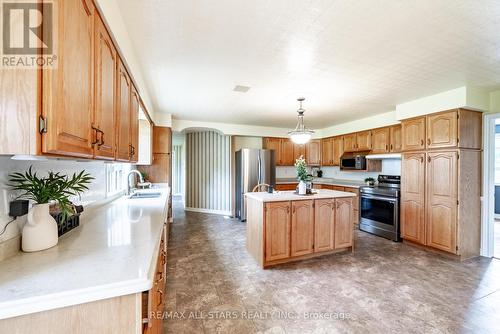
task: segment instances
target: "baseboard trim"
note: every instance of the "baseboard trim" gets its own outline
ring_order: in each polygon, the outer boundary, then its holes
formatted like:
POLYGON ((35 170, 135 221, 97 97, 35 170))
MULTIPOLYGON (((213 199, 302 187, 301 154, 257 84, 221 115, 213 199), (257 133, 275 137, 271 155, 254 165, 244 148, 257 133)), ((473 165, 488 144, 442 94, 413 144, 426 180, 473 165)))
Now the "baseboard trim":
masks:
POLYGON ((213 214, 222 215, 231 216, 231 211, 214 210, 210 209, 199 208, 185 207, 184 210, 186 211, 202 213, 206 213, 213 214))

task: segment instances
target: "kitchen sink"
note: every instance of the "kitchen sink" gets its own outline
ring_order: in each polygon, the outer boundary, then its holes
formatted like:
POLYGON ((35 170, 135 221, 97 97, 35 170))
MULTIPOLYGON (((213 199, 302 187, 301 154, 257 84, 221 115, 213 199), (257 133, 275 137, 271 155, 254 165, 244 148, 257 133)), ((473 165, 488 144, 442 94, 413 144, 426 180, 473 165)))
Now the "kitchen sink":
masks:
POLYGON ((163 194, 159 192, 136 192, 129 197, 130 199, 147 198, 157 198, 161 196, 163 194))

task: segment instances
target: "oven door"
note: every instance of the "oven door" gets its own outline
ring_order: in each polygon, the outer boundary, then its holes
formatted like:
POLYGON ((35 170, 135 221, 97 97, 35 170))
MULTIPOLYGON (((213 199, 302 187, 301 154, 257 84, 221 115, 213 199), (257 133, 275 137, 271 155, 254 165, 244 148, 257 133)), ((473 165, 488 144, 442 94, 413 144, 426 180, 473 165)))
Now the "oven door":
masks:
POLYGON ((360 228, 365 231, 386 237, 396 241, 399 240, 399 205, 398 198, 388 197, 370 194, 362 193, 360 200, 360 228))

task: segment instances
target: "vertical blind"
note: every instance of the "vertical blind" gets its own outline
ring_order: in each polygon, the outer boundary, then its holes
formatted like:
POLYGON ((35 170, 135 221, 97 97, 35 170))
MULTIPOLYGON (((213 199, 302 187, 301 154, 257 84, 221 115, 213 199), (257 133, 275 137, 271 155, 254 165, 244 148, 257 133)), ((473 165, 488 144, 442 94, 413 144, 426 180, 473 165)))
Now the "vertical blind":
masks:
POLYGON ((230 159, 231 155, 231 136, 222 135, 214 131, 204 131, 187 133, 186 138, 186 207, 225 212, 231 212, 231 163, 230 159))

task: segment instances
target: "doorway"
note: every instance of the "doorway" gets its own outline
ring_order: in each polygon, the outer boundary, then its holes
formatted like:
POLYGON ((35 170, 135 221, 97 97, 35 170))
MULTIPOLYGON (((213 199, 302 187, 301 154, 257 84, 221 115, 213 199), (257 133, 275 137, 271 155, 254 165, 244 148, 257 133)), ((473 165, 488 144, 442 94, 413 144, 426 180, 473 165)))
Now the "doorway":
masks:
POLYGON ((481 254, 482 256, 500 258, 500 113, 484 115, 484 134, 483 138, 484 142, 483 171, 483 208, 481 254))

